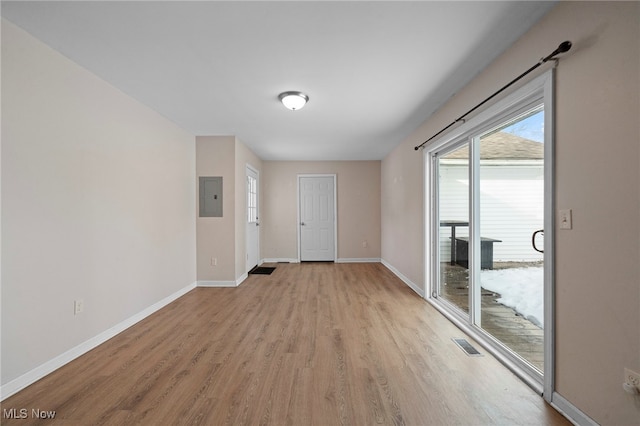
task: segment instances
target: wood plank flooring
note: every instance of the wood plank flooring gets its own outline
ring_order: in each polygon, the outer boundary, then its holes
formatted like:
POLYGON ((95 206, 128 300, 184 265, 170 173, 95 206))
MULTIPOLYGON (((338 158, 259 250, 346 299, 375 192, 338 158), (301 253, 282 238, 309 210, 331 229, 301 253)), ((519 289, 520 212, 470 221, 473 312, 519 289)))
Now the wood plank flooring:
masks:
POLYGON ((252 275, 238 288, 198 288, 100 346, 3 402, 3 424, 154 425, 194 424, 211 425, 397 425, 502 424, 569 425, 568 421, 472 340, 467 339, 485 354, 481 357, 468 357, 450 338, 466 336, 380 264, 303 264, 278 264, 272 275, 252 275), (31 409, 55 411, 55 420, 31 419, 31 409), (4 413, 12 408, 29 410, 27 419, 8 419, 4 413))

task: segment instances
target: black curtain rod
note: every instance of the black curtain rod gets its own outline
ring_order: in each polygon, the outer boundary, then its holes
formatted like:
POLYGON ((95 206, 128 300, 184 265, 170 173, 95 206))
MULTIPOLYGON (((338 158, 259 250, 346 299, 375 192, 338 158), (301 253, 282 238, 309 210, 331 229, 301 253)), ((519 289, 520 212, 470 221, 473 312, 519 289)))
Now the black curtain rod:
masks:
POLYGON ((534 65, 507 84, 488 97, 437 133, 422 143, 414 148, 417 151, 430 141, 444 132, 460 121, 464 122, 465 117, 477 109, 525 76, 537 68, 550 60, 554 59, 558 55, 566 52, 570 50, 572 46, 571 41, 564 41, 559 45, 557 49, 545 57, 541 58, 539 62, 534 65))

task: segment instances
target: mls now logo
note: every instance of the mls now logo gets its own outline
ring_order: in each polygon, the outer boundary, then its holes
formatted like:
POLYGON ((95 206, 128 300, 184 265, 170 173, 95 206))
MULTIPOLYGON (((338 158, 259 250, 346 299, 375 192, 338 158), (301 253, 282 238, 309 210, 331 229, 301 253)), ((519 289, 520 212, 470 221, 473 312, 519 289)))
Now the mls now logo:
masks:
POLYGON ((32 409, 30 413, 28 409, 24 408, 19 409, 15 408, 8 409, 3 409, 3 418, 8 419, 25 419, 29 417, 33 418, 44 419, 51 419, 55 418, 56 412, 54 411, 48 411, 37 409, 32 409))

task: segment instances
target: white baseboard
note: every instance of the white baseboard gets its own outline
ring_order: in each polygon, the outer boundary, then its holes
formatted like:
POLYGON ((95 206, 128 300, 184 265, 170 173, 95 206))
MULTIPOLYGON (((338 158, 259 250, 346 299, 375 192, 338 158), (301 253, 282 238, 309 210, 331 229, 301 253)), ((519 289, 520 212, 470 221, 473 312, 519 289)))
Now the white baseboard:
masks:
MULTIPOLYGON (((378 258, 338 258, 334 263, 380 263, 382 259, 378 258)), ((300 263, 299 259, 291 258, 266 258, 261 261, 264 263, 300 263)))
POLYGON ((382 259, 378 258, 340 258, 336 260, 336 263, 380 263, 382 259))
POLYGON ((299 259, 289 258, 266 258, 261 261, 264 263, 299 263, 299 259))
POLYGON ((559 394, 557 392, 553 392, 552 398, 550 404, 559 412, 575 425, 582 426, 598 426, 598 423, 596 422, 580 410, 559 394))
POLYGON ((5 399, 16 393, 75 359, 103 343, 130 327, 197 287, 195 282, 194 282, 150 306, 137 314, 136 314, 67 351, 46 362, 26 373, 0 387, 0 401, 5 399))
POLYGON ((248 273, 244 273, 241 277, 237 278, 235 282, 236 286, 239 286, 244 280, 248 278, 248 273))
POLYGON ((425 291, 418 286, 405 276, 401 273, 393 266, 383 259, 381 259, 381 263, 388 269, 392 272, 415 292, 419 295, 424 298, 425 296, 425 291))
POLYGON ((234 281, 228 280, 230 281, 221 281, 205 280, 201 280, 197 281, 197 287, 223 288, 230 287, 238 287, 242 282, 248 278, 248 273, 244 273, 243 275, 238 278, 234 281))
POLYGON ((236 281, 218 281, 204 280, 201 280, 197 281, 197 287, 237 287, 238 285, 236 281))

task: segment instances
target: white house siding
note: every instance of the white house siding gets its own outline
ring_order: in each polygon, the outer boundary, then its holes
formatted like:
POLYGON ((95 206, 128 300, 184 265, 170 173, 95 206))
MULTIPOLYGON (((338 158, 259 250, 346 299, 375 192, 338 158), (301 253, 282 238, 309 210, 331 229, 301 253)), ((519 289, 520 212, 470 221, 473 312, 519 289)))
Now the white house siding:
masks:
MULTIPOLYGON (((443 164, 445 160, 441 160, 439 171, 439 217, 440 221, 456 220, 469 222, 469 169, 467 165, 458 164, 452 165, 447 165, 443 164)), ((449 262, 451 259, 451 227, 440 227, 440 258, 441 262, 449 262)), ((469 227, 456 227, 456 236, 468 236, 469 227)))
MULTIPOLYGON (((543 228, 544 198, 544 178, 542 161, 528 161, 522 165, 513 160, 510 164, 482 163, 480 172, 481 184, 480 183, 481 205, 480 212, 481 236, 497 239, 503 241, 494 244, 494 261, 542 261, 542 254, 532 249, 531 240, 533 232, 543 228)), ((461 165, 448 165, 443 161, 440 166, 440 220, 468 220, 469 188, 468 167, 461 165)), ((441 227, 440 259, 444 262, 450 260, 450 227, 441 227)), ((456 236, 468 236, 468 228, 459 226, 456 230, 456 236)))

